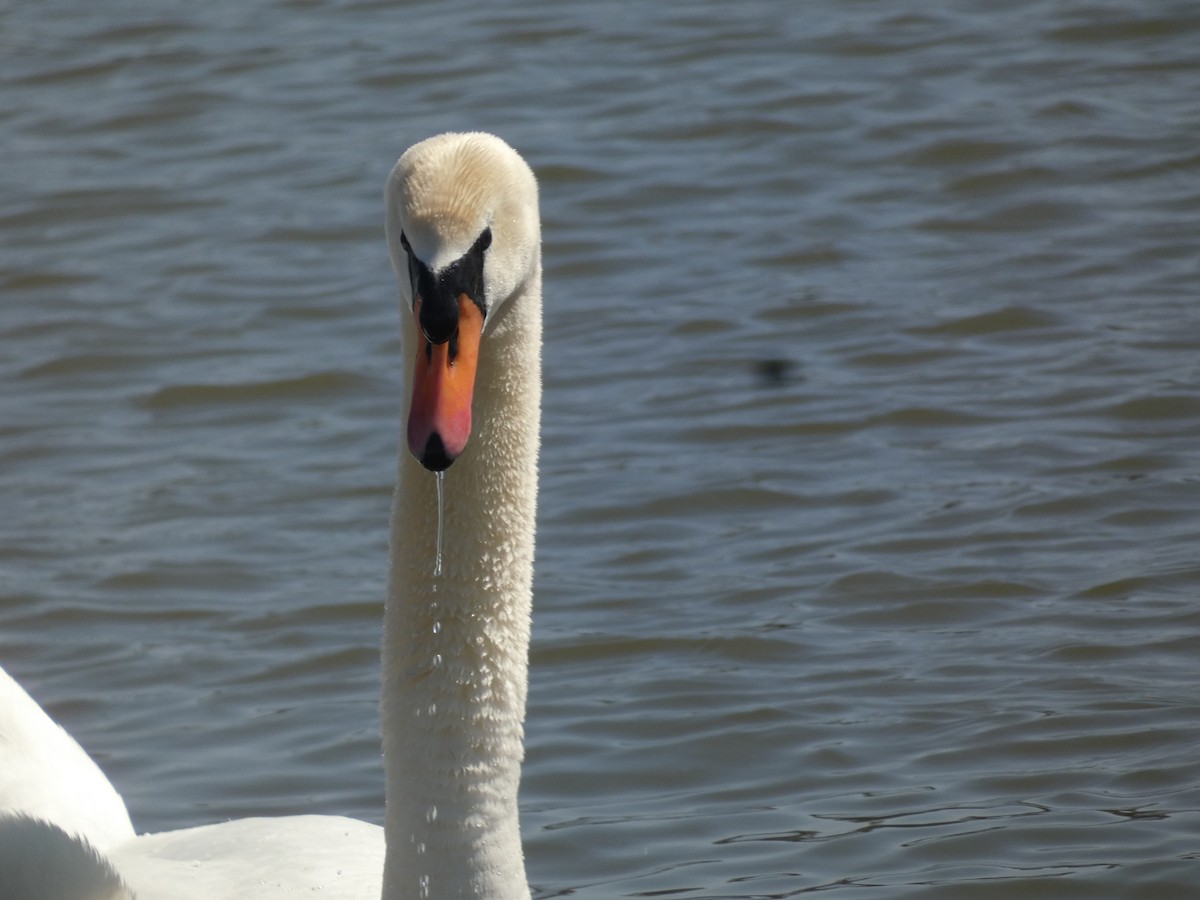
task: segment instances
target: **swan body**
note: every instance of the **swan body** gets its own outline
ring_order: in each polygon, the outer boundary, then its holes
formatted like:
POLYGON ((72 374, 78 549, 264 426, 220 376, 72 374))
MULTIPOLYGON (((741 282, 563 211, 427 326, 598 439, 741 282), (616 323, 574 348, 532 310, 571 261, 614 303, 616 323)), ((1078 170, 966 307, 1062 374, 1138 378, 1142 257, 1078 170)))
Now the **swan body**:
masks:
POLYGON ((97 849, 103 850, 134 837, 134 830, 122 798, 101 770, 73 738, 47 715, 42 709, 4 669, 0 667, 0 815, 7 811, 19 812, 26 817, 54 823, 68 835, 85 839, 97 849))
POLYGON ((113 867, 87 840, 45 820, 23 815, 0 816, 0 896, 9 900, 133 900, 133 895, 113 867))
MULTIPOLYGON (((413 146, 398 160, 386 187, 386 234, 400 289, 403 356, 414 372, 404 407, 409 451, 401 453, 393 514, 382 654, 381 718, 386 786, 385 828, 333 815, 255 818, 135 837, 120 796, 82 749, 0 669, 0 816, 52 855, 97 851, 95 885, 127 883, 139 900, 261 900, 315 893, 332 900, 528 900, 517 807, 526 694, 540 412, 541 262, 536 180, 520 156, 498 137, 474 133, 440 135, 413 146), (435 472, 454 465, 445 480, 445 553, 439 558, 435 472)), ((78 892, 57 900, 100 900, 124 895, 78 892)), ((27 891, 4 900, 41 900, 43 895, 27 891)))

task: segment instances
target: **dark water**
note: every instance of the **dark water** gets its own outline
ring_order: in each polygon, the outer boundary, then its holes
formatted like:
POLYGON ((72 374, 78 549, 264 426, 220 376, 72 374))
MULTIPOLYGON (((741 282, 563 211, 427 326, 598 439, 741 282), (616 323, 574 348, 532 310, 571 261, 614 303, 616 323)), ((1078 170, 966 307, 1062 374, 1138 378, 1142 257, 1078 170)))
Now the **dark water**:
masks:
POLYGON ((401 385, 395 293, 382 236, 382 180, 407 144, 448 127, 496 130, 524 152, 542 181, 547 281, 546 413, 524 829, 536 896, 762 898, 826 891, 843 898, 1191 898, 1200 883, 1200 312, 1200 13, 1194 3, 549 3, 6 3, 0 9, 0 510, 0 657, 105 765, 144 831, 261 813, 340 812, 380 822, 383 800, 375 706, 379 628, 401 385))

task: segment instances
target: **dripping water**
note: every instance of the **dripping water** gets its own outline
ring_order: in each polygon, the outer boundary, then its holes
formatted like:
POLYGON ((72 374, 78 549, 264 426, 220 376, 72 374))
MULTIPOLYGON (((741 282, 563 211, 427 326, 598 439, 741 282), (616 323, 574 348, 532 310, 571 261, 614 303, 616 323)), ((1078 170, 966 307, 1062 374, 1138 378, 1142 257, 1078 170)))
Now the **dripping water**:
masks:
MULTIPOLYGON (((443 567, 444 529, 444 470, 435 473, 437 490, 437 508, 438 516, 437 525, 435 563, 433 574, 432 591, 434 595, 432 599, 431 610, 433 617, 432 633, 436 636, 441 630, 441 624, 438 614, 438 601, 436 595, 443 567)), ((432 657, 431 663, 434 668, 440 667, 442 660, 442 654, 436 651, 432 657)), ((437 714, 437 703, 432 701, 428 706, 427 711, 430 718, 437 714)))
POLYGON ((443 561, 444 533, 444 470, 435 472, 437 491, 437 506, 438 516, 436 538, 436 546, 435 565, 433 574, 435 578, 440 577, 442 573, 443 561))
MULTIPOLYGON (((441 630, 437 599, 438 581, 443 575, 443 561, 445 522, 444 470, 435 472, 437 497, 437 523, 435 559, 433 573, 431 611, 433 615, 432 633, 435 637, 441 630)), ((418 880, 418 896, 424 900, 428 900, 431 895, 430 885, 431 881, 429 874, 420 874, 418 880)), ((436 716, 438 708, 436 702, 430 702, 425 710, 430 718, 436 716)), ((426 821, 431 824, 436 818, 436 805, 426 810, 426 821)), ((430 663, 436 668, 442 664, 442 654, 435 652, 430 663)), ((426 852, 426 842, 420 841, 417 845, 418 856, 423 856, 426 852)), ((421 715, 421 710, 417 709, 417 715, 421 715)))

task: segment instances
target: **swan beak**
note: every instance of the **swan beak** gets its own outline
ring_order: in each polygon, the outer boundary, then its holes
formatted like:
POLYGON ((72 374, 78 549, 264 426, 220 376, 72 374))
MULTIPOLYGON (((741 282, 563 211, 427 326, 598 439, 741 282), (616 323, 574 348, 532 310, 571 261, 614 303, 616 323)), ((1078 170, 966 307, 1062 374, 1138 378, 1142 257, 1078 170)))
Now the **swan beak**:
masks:
POLYGON ((423 331, 420 318, 421 298, 417 298, 414 309, 420 346, 417 354, 412 385, 412 398, 407 425, 407 442, 411 453, 426 468, 432 471, 441 471, 449 467, 465 448, 471 431, 471 408, 483 317, 482 311, 468 295, 464 293, 458 297, 458 326, 448 340, 436 344, 430 341, 423 331))

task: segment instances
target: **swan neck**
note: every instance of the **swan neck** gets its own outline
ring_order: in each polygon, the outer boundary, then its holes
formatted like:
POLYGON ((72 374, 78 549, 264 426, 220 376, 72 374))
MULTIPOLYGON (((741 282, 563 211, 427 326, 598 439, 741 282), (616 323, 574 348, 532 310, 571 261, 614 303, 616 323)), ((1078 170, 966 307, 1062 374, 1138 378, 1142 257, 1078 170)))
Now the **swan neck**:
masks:
MULTIPOLYGON (((416 900, 429 897, 527 900, 529 896, 521 845, 517 798, 524 743, 540 403, 540 293, 536 277, 524 294, 510 299, 481 346, 475 396, 475 427, 466 451, 446 473, 444 484, 444 546, 438 575, 436 479, 405 452, 401 454, 392 525, 391 568, 384 629, 382 718, 387 799, 384 900, 416 900)), ((416 351, 413 335, 405 333, 405 356, 416 351)))

